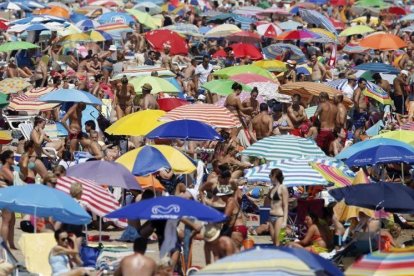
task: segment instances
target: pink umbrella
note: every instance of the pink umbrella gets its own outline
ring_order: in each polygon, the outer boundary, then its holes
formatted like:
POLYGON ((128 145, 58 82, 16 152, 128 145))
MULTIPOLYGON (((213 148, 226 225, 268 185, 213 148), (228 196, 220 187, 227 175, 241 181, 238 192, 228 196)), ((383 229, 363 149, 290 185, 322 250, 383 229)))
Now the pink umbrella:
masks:
POLYGON ((279 8, 272 7, 264 10, 256 14, 261 15, 269 15, 273 14, 280 15, 289 15, 289 12, 283 9, 279 8))
POLYGON ((265 77, 257 74, 247 73, 241 73, 243 74, 239 74, 231 76, 230 79, 237 82, 241 83, 246 84, 254 82, 267 82, 272 81, 272 80, 265 77))
MULTIPOLYGON (((242 92, 239 96, 241 102, 243 102, 249 99, 250 97, 250 93, 248 92, 242 92)), ((216 104, 217 106, 224 107, 224 103, 225 103, 227 97, 221 97, 219 101, 216 104)), ((265 101, 263 97, 259 95, 257 98, 258 101, 260 105, 260 103, 264 103, 265 101)))

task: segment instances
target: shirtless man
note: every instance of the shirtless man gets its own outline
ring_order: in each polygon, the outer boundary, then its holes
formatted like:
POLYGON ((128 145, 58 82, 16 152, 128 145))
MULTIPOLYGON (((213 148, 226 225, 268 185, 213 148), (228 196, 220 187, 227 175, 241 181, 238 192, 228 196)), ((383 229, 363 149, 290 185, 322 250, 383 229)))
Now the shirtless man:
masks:
POLYGON ((238 83, 233 83, 232 88, 234 92, 228 96, 227 97, 224 106, 231 112, 235 114, 240 120, 243 125, 244 128, 247 129, 242 113, 245 113, 253 111, 252 107, 244 107, 241 102, 239 96, 241 94, 242 90, 242 86, 238 83))
POLYGON ((301 104, 301 96, 298 94, 294 94, 292 97, 292 105, 288 107, 287 113, 289 118, 293 124, 294 128, 291 132, 291 134, 297 136, 301 137, 302 135, 300 128, 302 124, 306 122, 307 118, 307 116, 304 108, 301 104))
POLYGON ((151 93, 152 87, 150 84, 147 83, 142 86, 142 94, 143 96, 140 102, 140 104, 141 110, 154 109, 159 109, 159 106, 155 98, 151 93))
POLYGON ((339 94, 334 96, 334 104, 336 105, 338 112, 337 111, 336 122, 336 126, 337 128, 346 129, 347 127, 346 122, 347 124, 347 110, 344 104, 343 105, 343 100, 344 96, 339 94))
POLYGON ((195 72, 197 64, 197 61, 194 59, 192 59, 188 66, 184 69, 183 76, 183 87, 185 92, 190 96, 195 97, 196 95, 196 87, 194 82, 195 76, 195 72))
POLYGON ((205 243, 204 247, 206 263, 207 265, 212 263, 211 257, 211 253, 212 253, 214 261, 216 261, 227 256, 233 255, 238 252, 238 251, 232 239, 226 236, 220 236, 220 230, 217 226, 210 224, 206 224, 204 231, 204 237, 205 243))
POLYGON ((394 105, 395 103, 396 112, 400 114, 404 114, 405 113, 404 106, 406 95, 405 87, 407 86, 409 73, 405 70, 402 70, 399 75, 395 78, 393 82, 394 90, 394 105))
POLYGON ((133 102, 136 94, 133 85, 129 84, 128 81, 127 77, 124 75, 121 80, 119 84, 119 81, 116 87, 114 103, 116 112, 117 118, 120 119, 125 116, 132 113, 133 109, 133 102))
POLYGON ((82 112, 86 107, 87 106, 83 103, 79 103, 75 104, 69 109, 61 120, 62 125, 68 130, 69 134, 68 139, 69 139, 70 147, 70 152, 72 153, 77 150, 78 144, 79 135, 80 135, 82 128, 82 112), (69 126, 67 123, 68 119, 69 121, 69 126))
POLYGON ((258 95, 258 91, 257 87, 254 87, 252 90, 250 96, 251 97, 242 102, 243 107, 251 107, 253 111, 245 113, 247 115, 251 117, 252 117, 258 114, 259 108, 259 103, 257 99, 258 95))
POLYGON ((161 53, 161 67, 165 68, 169 70, 172 70, 173 66, 172 65, 172 60, 170 56, 170 46, 166 46, 168 45, 164 46, 164 51, 165 52, 161 53))
POLYGON ((329 95, 325 92, 321 92, 319 96, 319 104, 314 116, 319 119, 321 124, 321 128, 316 139, 316 143, 328 156, 329 152, 329 148, 331 143, 335 138, 333 133, 335 126, 338 111, 337 107, 333 104, 329 102, 329 95))
POLYGON ((104 155, 101 147, 97 141, 91 140, 87 133, 81 133, 80 138, 80 143, 82 146, 84 151, 88 152, 92 155, 94 159, 99 160, 103 159, 104 157, 104 155))
POLYGON ((353 98, 354 106, 355 109, 353 114, 354 124, 356 128, 359 128, 366 125, 365 124, 368 116, 367 110, 368 112, 368 104, 364 95, 363 92, 366 88, 367 82, 364 78, 360 78, 358 81, 358 87, 355 89, 353 98))
POLYGON ((253 118, 249 126, 250 132, 254 134, 252 138, 256 141, 272 135, 273 125, 273 120, 272 116, 269 115, 268 106, 266 103, 261 103, 260 106, 260 113, 253 118))
POLYGON ((134 242, 133 248, 134 254, 123 258, 119 266, 114 275, 117 276, 127 276, 131 275, 150 276, 155 275, 156 271, 156 265, 155 261, 150 258, 145 256, 145 254, 147 247, 147 238, 137 238, 134 242))
POLYGON ((326 71, 325 67, 317 60, 317 56, 314 54, 313 54, 310 59, 311 61, 310 66, 312 69, 312 71, 311 78, 313 82, 320 82, 324 80, 325 79, 326 71))
POLYGON ((385 92, 386 91, 389 96, 390 96, 391 91, 391 87, 390 83, 386 80, 382 79, 381 75, 378 73, 374 73, 372 76, 375 82, 375 84, 382 88, 385 92))

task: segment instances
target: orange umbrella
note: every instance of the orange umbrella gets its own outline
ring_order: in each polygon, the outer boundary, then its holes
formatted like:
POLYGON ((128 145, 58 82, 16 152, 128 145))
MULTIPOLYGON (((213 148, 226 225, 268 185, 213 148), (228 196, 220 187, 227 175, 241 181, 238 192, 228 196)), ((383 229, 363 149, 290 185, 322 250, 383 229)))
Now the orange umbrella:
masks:
POLYGON ((157 191, 164 191, 165 189, 164 187, 157 178, 153 175, 149 175, 147 176, 142 176, 136 177, 136 179, 140 185, 143 190, 147 189, 151 189, 153 188, 157 191))
POLYGON ((51 8, 39 9, 34 11, 33 14, 45 15, 49 15, 64 18, 69 18, 70 16, 69 12, 65 9, 61 7, 57 6, 52 6, 51 8))
POLYGON ((381 33, 377 33, 379 34, 373 34, 368 36, 361 40, 360 45, 362 47, 373 49, 382 50, 396 50, 398 49, 407 47, 407 44, 399 37, 393 34, 381 33))

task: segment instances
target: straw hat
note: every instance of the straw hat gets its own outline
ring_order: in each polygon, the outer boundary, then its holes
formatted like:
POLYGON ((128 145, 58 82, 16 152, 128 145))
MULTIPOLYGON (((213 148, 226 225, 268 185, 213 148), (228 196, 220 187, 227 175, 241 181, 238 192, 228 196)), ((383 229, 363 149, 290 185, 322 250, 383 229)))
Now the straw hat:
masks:
POLYGON ((203 232, 204 240, 207 242, 211 242, 217 239, 220 235, 220 228, 216 225, 212 224, 208 224, 204 226, 204 234, 203 232))
POLYGON ((141 90, 151 91, 152 90, 152 86, 148 83, 145 83, 141 88, 143 89, 141 90))

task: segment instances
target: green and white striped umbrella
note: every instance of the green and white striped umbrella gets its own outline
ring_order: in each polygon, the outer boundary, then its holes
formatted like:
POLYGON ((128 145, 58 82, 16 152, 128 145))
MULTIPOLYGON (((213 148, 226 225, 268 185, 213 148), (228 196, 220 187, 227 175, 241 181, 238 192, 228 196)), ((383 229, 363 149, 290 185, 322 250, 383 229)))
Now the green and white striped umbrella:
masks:
POLYGON ((278 136, 273 136, 265 138, 255 143, 249 147, 240 154, 249 156, 263 158, 268 161, 272 161, 280 159, 298 158, 306 156, 319 157, 326 157, 325 153, 321 150, 313 140, 299 137, 291 135, 282 135, 278 136))

